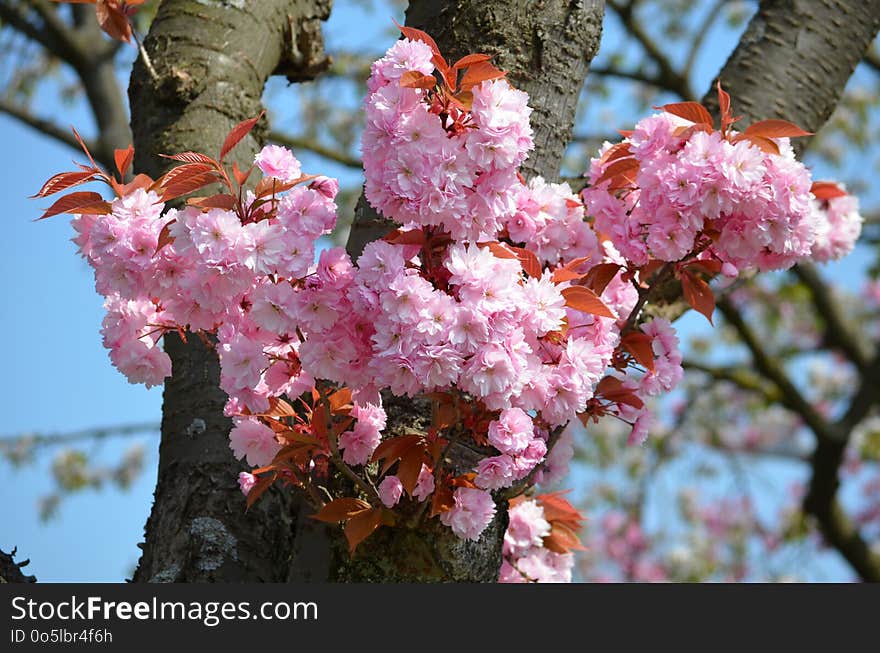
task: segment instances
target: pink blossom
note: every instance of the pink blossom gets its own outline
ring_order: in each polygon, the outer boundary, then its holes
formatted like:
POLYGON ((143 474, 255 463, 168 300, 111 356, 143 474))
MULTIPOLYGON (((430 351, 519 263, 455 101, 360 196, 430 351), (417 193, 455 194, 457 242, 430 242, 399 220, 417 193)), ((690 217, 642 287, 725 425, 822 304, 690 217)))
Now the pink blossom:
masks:
POLYGON ((490 523, 495 513, 495 505, 489 492, 473 488, 459 487, 454 491, 454 507, 440 515, 441 522, 450 527, 459 538, 475 541, 490 523))
POLYGON ((377 487, 380 500, 387 508, 391 508, 398 503, 403 493, 403 484, 397 476, 391 475, 387 475, 377 487))
POLYGON ((268 465, 281 448, 272 429, 255 419, 244 417, 235 417, 234 426, 230 433, 230 446, 236 458, 241 459, 246 457, 248 464, 254 467, 258 467, 268 465))
POLYGON ((426 465, 422 464, 416 485, 413 492, 413 496, 420 501, 426 500, 435 490, 435 483, 433 473, 426 465))
POLYGON ((488 437, 490 444, 503 453, 513 455, 523 452, 528 446, 534 436, 532 419, 521 408, 510 408, 501 412, 498 420, 494 420, 489 424, 488 437))
POLYGON ((246 472, 240 472, 238 478, 240 488, 245 497, 247 496, 256 483, 257 479, 253 474, 246 472))
POLYGON ((255 157, 254 162, 266 177, 273 177, 285 183, 298 179, 301 175, 300 163, 289 149, 275 145, 266 145, 255 157))

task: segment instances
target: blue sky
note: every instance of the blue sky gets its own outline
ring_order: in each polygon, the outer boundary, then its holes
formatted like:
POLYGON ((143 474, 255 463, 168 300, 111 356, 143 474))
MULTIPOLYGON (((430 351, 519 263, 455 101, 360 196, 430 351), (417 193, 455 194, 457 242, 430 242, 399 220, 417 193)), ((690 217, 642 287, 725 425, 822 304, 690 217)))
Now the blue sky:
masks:
MULTIPOLYGON (((50 175, 69 168, 74 152, 0 115, 0 131, 8 159, 0 182, 6 199, 4 229, 10 247, 0 261, 4 300, 0 306, 0 338, 7 346, 0 384, 4 418, 0 436, 33 432, 69 432, 93 427, 159 421, 161 414, 161 389, 130 385, 112 367, 98 335, 103 314, 101 298, 95 293, 91 269, 76 255, 68 220, 62 216, 39 222, 32 221, 48 203, 28 199, 50 175)), ((43 581, 122 581, 135 565, 155 483, 158 438, 147 436, 106 441, 87 448, 100 460, 116 461, 133 441, 142 442, 146 449, 145 471, 128 491, 83 492, 64 500, 58 517, 44 524, 38 520, 37 500, 52 490, 48 456, 41 457, 36 465, 15 469, 0 461, 4 481, 0 506, 0 548, 7 550, 18 545, 21 554, 33 560, 28 570, 43 581)), ((391 11, 368 15, 361 9, 339 1, 326 31, 329 47, 375 47, 377 36, 390 23, 391 11), (362 29, 367 24, 377 29, 362 29)), ((696 71, 696 89, 705 88, 734 44, 736 36, 721 29, 707 40, 709 52, 696 71)), ((82 110, 40 103, 40 108, 63 124, 75 124, 87 133, 92 118, 82 110)), ((701 328, 699 316, 688 316, 681 325, 685 332, 701 328)), ((613 21, 606 26, 605 42, 610 43, 620 35, 613 21)), ((619 120, 637 119, 621 101, 619 120)), ((304 155, 306 170, 315 167, 304 155)), ((284 107, 273 108, 283 119, 284 107)), ((321 172, 339 173, 330 167, 321 172)))

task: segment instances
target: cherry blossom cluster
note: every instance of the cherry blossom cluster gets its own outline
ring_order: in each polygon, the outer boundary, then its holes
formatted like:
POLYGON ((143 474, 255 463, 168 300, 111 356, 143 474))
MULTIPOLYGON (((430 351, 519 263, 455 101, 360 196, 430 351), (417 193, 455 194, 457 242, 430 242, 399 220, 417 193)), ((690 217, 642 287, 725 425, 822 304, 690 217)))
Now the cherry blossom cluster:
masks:
POLYGON ((609 237, 624 257, 641 266, 650 260, 679 261, 708 247, 714 257, 726 264, 725 272, 730 276, 749 268, 768 270, 789 267, 799 259, 810 256, 819 229, 811 203, 811 173, 796 159, 787 137, 757 141, 708 129, 693 129, 695 123, 664 111, 641 120, 623 143, 615 146, 606 143, 601 156, 592 160, 589 173, 591 184, 582 194, 597 231, 609 237), (625 169, 628 184, 614 184, 614 171, 625 169))
POLYGON ((410 70, 429 75, 435 70, 432 49, 424 42, 404 39, 395 43, 385 56, 372 65, 366 109, 366 123, 362 141, 366 174, 365 195, 372 206, 406 226, 431 226, 445 228, 455 239, 475 241, 491 239, 502 226, 499 220, 515 210, 516 189, 522 185, 517 176, 517 169, 533 146, 526 94, 513 88, 503 79, 487 80, 473 87, 472 107, 465 121, 455 122, 440 104, 424 102, 428 89, 404 87, 400 78, 410 70))
POLYGON ((544 546, 544 539, 551 534, 551 525, 545 517, 545 512, 541 504, 533 499, 526 499, 518 502, 509 509, 509 524, 504 536, 503 549, 503 560, 499 578, 500 583, 516 583, 535 582, 550 583, 571 582, 574 554, 555 552, 544 546))
POLYGON ((815 237, 812 247, 810 257, 819 262, 839 259, 849 254, 853 249, 856 241, 861 233, 863 219, 859 211, 858 197, 842 192, 841 188, 841 194, 827 199, 813 198, 811 202, 811 214, 815 229, 815 237))
MULTIPOLYGON (((344 497, 319 507, 318 519, 362 523, 365 534, 391 520, 383 510, 424 514, 426 508, 461 539, 477 540, 496 515, 496 500, 563 477, 573 453, 573 424, 612 415, 631 425, 630 442, 644 441, 651 423, 645 399, 672 390, 683 376, 677 336, 668 320, 638 321, 656 264, 714 262, 729 277, 742 268, 780 268, 810 254, 822 261, 851 249, 861 221, 854 200, 842 193, 810 194, 810 178, 784 138, 739 139, 666 112, 643 120, 622 145, 606 147, 590 168, 591 185, 579 199, 567 184, 549 183, 539 176, 525 183, 518 170, 533 146, 528 99, 480 54, 464 58, 450 67, 426 36, 399 40, 370 70, 363 141, 366 198, 373 208, 402 227, 367 245, 354 262, 343 248, 324 249, 316 258, 316 242, 335 227, 337 181, 304 174, 292 151, 267 145, 254 158, 262 177, 253 192, 240 189, 249 175, 234 168, 237 190, 223 166, 223 157, 258 119, 239 124, 230 134, 219 161, 192 152, 176 156, 185 164, 162 179, 110 183, 121 197, 73 219, 80 251, 92 265, 107 311, 102 333, 113 363, 131 381, 156 386, 172 373, 170 360, 157 343, 169 331, 204 339, 219 355, 227 415, 234 419, 229 447, 256 470, 238 478, 243 492, 254 498, 275 478, 301 486, 333 464, 362 482, 362 498, 344 497), (456 420, 436 419, 428 433, 417 437, 388 436, 383 394, 414 397, 431 394, 456 420), (453 437, 468 440, 483 453, 472 469, 456 476, 443 468, 441 452, 453 437), (166 210, 164 199, 192 192, 205 176, 226 183, 230 191, 166 210)), ((515 502, 505 540, 502 580, 556 581, 570 579, 579 514, 558 497, 515 502)))
MULTIPOLYGON (((316 240, 334 228, 336 181, 320 178, 276 198, 277 209, 273 217, 243 223, 233 210, 214 208, 204 211, 195 207, 165 210, 156 192, 141 188, 113 201, 109 215, 77 215, 73 221, 78 247, 94 268, 97 290, 106 297, 107 314, 102 332, 113 363, 132 383, 161 384, 171 373, 170 358, 156 345, 164 332, 186 329, 216 334, 221 363, 221 385, 228 394, 227 414, 266 411, 270 396, 297 395, 314 385, 312 377, 302 371, 296 352, 300 343, 292 316, 303 311, 288 302, 303 298, 291 286, 313 271, 316 240), (164 231, 172 241, 159 245, 164 231)), ((236 417, 230 440, 235 453, 255 466, 268 464, 280 448, 273 431, 254 418, 236 417)), ((301 177, 299 164, 288 150, 267 145, 255 159, 267 178, 287 183, 301 177)))

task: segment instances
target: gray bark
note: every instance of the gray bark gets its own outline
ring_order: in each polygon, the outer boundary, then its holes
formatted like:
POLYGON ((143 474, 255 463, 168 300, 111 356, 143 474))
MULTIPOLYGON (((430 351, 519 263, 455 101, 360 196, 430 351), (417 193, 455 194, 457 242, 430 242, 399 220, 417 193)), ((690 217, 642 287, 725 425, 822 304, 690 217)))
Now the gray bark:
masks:
MULTIPOLYGON (((290 493, 272 489, 248 513, 236 479, 243 466, 234 459, 227 442, 231 421, 222 415, 226 396, 219 388, 219 364, 215 353, 194 336, 185 343, 175 336, 166 336, 165 347, 172 359, 173 371, 165 386, 158 480, 151 515, 146 526, 143 553, 133 579, 138 582, 277 581, 286 580, 297 509, 290 493)), ((276 71, 303 80, 321 69, 324 62, 319 25, 329 14, 330 0, 264 0, 246 3, 210 2, 203 0, 168 0, 161 5, 144 44, 159 76, 154 81, 140 59, 133 70, 130 87, 136 170, 157 177, 170 166, 159 154, 195 150, 216 156, 229 129, 242 120, 256 116, 262 108, 261 98, 266 79, 276 71)), ((247 169, 266 131, 263 123, 233 151, 231 158, 247 169)))
MULTIPOLYGON (((839 102, 846 84, 858 64, 862 59, 880 28, 880 0, 764 0, 749 24, 740 42, 718 75, 723 87, 732 97, 734 115, 744 115, 742 125, 764 119, 779 118, 794 122, 807 131, 816 132, 824 125, 839 102)), ((718 110, 714 82, 702 101, 714 112, 718 110)), ((807 139, 795 139, 795 144, 803 148, 807 139)))

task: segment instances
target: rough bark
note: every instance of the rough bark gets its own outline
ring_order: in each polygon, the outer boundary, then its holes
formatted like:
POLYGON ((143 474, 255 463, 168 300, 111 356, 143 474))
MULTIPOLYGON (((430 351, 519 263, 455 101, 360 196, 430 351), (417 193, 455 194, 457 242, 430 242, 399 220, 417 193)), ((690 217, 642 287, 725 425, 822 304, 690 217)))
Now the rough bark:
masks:
MULTIPOLYGON (((795 122, 805 130, 815 132, 823 126, 839 102, 846 83, 865 54, 880 28, 880 0, 764 0, 749 24, 740 42, 719 74, 723 87, 733 97, 735 115, 744 115, 743 124, 763 119, 780 118, 795 122)), ((713 113, 718 108, 713 83, 703 100, 713 113)), ((801 148, 807 143, 807 139, 795 139, 801 148)))
MULTIPOLYGON (((570 137, 577 103, 590 62, 599 48, 604 2, 553 0, 520 2, 492 1, 433 2, 413 0, 407 9, 406 24, 429 32, 450 62, 475 51, 495 55, 494 63, 507 72, 513 85, 527 92, 534 111, 531 118, 535 136, 535 149, 522 169, 527 176, 541 175, 549 179, 557 178, 562 155, 570 137)), ((507 523, 507 502, 498 498, 496 517, 477 542, 463 542, 434 519, 418 530, 383 529, 369 539, 359 548, 356 558, 350 559, 338 533, 332 533, 331 579, 347 581, 412 582, 496 582, 501 560, 501 546, 507 523)), ((371 209, 361 197, 348 244, 348 251, 355 257, 367 243, 387 232, 390 224, 371 209)), ((426 408, 421 402, 399 399, 387 402, 389 431, 427 421, 426 408)), ((450 448, 447 464, 459 471, 469 471, 475 464, 474 452, 463 446, 450 448)))
MULTIPOLYGON (((329 16, 330 0, 262 0, 258 2, 234 2, 227 0, 168 0, 161 5, 144 43, 158 75, 155 80, 139 59, 133 71, 129 89, 137 171, 159 176, 169 165, 157 155, 192 150, 216 154, 231 126, 260 112, 262 91, 267 78, 276 71, 301 80, 319 71, 325 63, 320 36, 320 21, 329 16)), ((272 490, 247 514, 236 476, 244 467, 234 459, 228 445, 229 420, 222 415, 226 396, 219 388, 219 366, 215 352, 193 336, 185 343, 175 336, 166 336, 165 347, 172 359, 173 371, 165 386, 158 477, 151 515, 146 525, 143 554, 133 579, 138 582, 279 581, 287 579, 296 507, 290 494, 272 490)), ((244 169, 250 164, 266 128, 262 124, 233 151, 233 157, 244 169)))

